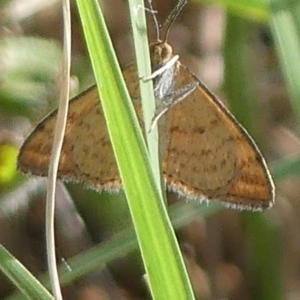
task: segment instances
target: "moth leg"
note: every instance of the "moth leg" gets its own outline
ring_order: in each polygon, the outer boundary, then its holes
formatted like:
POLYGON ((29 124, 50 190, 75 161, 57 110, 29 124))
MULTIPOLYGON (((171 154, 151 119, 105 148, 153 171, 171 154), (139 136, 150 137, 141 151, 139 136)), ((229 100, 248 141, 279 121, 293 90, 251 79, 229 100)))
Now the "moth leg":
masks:
POLYGON ((176 55, 173 57, 166 63, 155 71, 149 76, 141 78, 145 82, 153 79, 157 77, 175 65, 179 58, 179 55, 176 55))

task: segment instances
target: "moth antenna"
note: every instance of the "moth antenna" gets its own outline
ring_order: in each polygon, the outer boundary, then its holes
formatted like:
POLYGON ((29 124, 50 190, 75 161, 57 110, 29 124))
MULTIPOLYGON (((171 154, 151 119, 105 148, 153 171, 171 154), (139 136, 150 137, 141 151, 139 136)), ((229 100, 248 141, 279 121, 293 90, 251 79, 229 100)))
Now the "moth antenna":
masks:
POLYGON ((174 22, 185 5, 186 5, 187 1, 188 0, 179 0, 177 3, 177 4, 170 13, 167 18, 163 25, 162 24, 161 28, 166 28, 165 35, 163 41, 166 42, 169 34, 170 29, 174 22))
POLYGON ((148 0, 148 3, 150 10, 149 10, 152 14, 153 20, 155 25, 156 33, 156 40, 159 40, 160 36, 160 27, 158 23, 158 21, 156 17, 156 15, 157 11, 154 10, 152 4, 152 0, 148 0))

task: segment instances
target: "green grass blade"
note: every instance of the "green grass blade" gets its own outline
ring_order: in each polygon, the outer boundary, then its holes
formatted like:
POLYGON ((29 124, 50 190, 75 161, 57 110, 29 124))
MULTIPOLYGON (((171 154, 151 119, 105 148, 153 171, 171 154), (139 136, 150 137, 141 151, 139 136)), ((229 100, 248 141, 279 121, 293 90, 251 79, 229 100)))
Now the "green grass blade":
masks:
POLYGON ((53 300, 52 296, 28 270, 15 258, 0 244, 0 269, 10 280, 22 293, 24 300, 24 295, 29 299, 34 299, 38 300, 42 299, 45 300, 50 299, 48 300, 53 300))
MULTIPOLYGON (((280 242, 280 233, 277 226, 262 213, 255 213, 243 212, 243 219, 245 223, 246 235, 249 239, 249 251, 248 268, 250 272, 249 285, 253 288, 251 289, 253 299, 281 299, 282 292, 280 269, 282 266, 282 253, 279 246, 280 242)), ((248 51, 245 40, 248 34, 249 25, 241 18, 228 14, 227 23, 227 28, 224 51, 225 73, 225 88, 230 108, 239 121, 259 140, 258 131, 254 126, 254 114, 257 110, 255 101, 256 97, 251 92, 252 82, 248 51), (237 56, 239 60, 237 63, 237 56)))
POLYGON ((291 0, 270 0, 270 23, 275 41, 276 48, 280 61, 282 69, 290 96, 291 103, 295 112, 299 127, 300 121, 300 82, 299 78, 300 62, 300 2, 291 0))
MULTIPOLYGON (((134 46, 136 54, 136 62, 139 78, 143 78, 148 77, 151 73, 150 59, 146 23, 145 12, 142 6, 144 1, 138 0, 128 0, 132 27, 134 46)), ((161 186, 158 148, 159 139, 157 126, 150 132, 151 121, 154 116, 155 108, 155 103, 153 83, 152 80, 146 81, 140 80, 140 90, 145 128, 145 135, 151 166, 157 186, 161 186)))
POLYGON ((131 102, 120 72, 102 16, 96 1, 77 0, 84 31, 91 59, 104 113, 106 118, 108 129, 122 180, 134 225, 137 235, 152 294, 155 299, 194 299, 190 286, 171 224, 167 216, 167 212, 152 175, 145 146, 131 102))
POLYGON ((240 17, 243 17, 248 19, 255 20, 261 22, 265 22, 268 20, 269 14, 267 5, 267 1, 261 0, 250 0, 252 1, 246 0, 193 0, 193 2, 203 2, 209 4, 215 4, 219 5, 223 7, 229 12, 234 14, 240 17))

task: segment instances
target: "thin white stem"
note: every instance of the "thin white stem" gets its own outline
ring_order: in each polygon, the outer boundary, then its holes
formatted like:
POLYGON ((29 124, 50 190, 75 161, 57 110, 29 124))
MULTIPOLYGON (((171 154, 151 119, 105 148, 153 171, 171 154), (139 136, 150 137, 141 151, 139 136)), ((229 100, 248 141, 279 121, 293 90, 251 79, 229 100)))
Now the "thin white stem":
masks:
POLYGON ((71 59, 71 32, 70 7, 69 0, 62 0, 63 13, 64 19, 64 36, 63 61, 62 70, 61 89, 59 106, 57 120, 55 127, 54 138, 50 161, 48 174, 47 189, 46 216, 46 240, 49 275, 51 283, 52 292, 56 300, 62 300, 62 295, 59 281, 56 261, 55 244, 54 223, 55 201, 55 195, 57 174, 60 156, 64 137, 68 111, 69 91, 69 78, 71 59))

